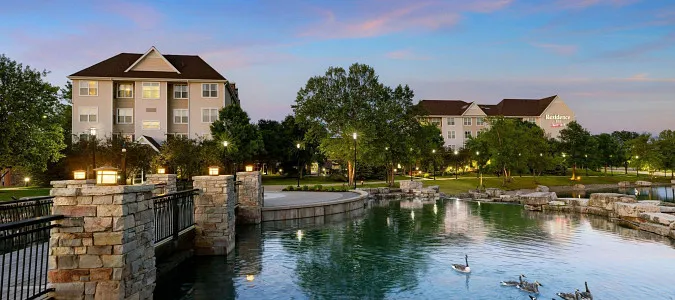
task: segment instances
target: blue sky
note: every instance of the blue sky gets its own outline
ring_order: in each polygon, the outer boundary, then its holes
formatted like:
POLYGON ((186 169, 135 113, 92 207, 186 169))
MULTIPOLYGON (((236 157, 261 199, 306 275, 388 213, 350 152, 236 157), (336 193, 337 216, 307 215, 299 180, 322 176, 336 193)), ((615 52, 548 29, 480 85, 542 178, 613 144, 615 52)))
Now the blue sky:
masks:
POLYGON ((415 91, 416 99, 459 99, 489 104, 505 98, 540 98, 558 94, 576 112, 578 120, 594 133, 625 129, 655 133, 667 128, 675 129, 675 0, 493 0, 403 1, 397 0, 269 1, 120 1, 16 1, 8 0, 0 11, 0 53, 36 68, 50 70, 50 82, 63 85, 68 75, 121 52, 142 53, 154 45, 164 54, 198 54, 238 86, 243 106, 254 121, 263 118, 280 120, 289 113, 297 92, 311 76, 320 75, 330 66, 348 66, 355 62, 372 65, 386 85, 407 84, 415 91))

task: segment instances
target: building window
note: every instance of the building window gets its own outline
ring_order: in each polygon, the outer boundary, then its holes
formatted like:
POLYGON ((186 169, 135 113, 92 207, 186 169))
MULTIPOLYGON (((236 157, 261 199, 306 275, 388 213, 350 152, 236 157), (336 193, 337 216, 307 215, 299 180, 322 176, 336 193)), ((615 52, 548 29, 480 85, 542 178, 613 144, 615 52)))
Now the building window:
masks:
POLYGON ((79 121, 82 122, 97 122, 98 108, 99 107, 79 107, 79 121))
POLYGON ((455 124, 455 118, 447 118, 447 125, 452 126, 456 125, 455 124))
POLYGON ((218 118, 218 109, 214 108, 203 108, 202 111, 202 122, 205 123, 211 123, 215 122, 218 118))
POLYGON ((133 122, 133 108, 118 108, 117 111, 117 124, 132 124, 133 122))
POLYGON ((441 118, 430 118, 429 121, 429 123, 434 125, 438 127, 441 127, 441 118))
POLYGON ((186 109, 174 109, 173 113, 174 119, 174 124, 188 124, 188 110, 186 109))
POLYGON ((117 98, 133 98, 133 84, 129 83, 121 83, 117 85, 117 98))
POLYGON ((536 118, 528 117, 529 118, 524 118, 523 121, 527 122, 536 123, 536 118))
POLYGON ((455 131, 448 131, 447 135, 448 139, 454 139, 456 138, 455 131))
POLYGON ((145 99, 159 99, 160 97, 160 84, 157 82, 143 82, 142 85, 142 98, 145 99))
POLYGON ((160 130, 160 121, 156 120, 143 120, 142 123, 142 129, 145 130, 160 130))
POLYGON ((202 84, 202 97, 207 98, 214 98, 218 97, 218 84, 214 83, 209 83, 205 84, 202 84))
POLYGON ((174 133, 174 135, 173 133, 174 137, 179 138, 188 138, 188 134, 186 133, 174 133))
POLYGON ((184 84, 177 84, 173 86, 174 95, 174 99, 187 99, 188 97, 188 85, 184 84))
POLYGON ((466 139, 470 139, 472 136, 472 132, 470 131, 465 131, 464 134, 464 138, 466 139))
POLYGON ((485 122, 483 117, 477 117, 476 120, 476 125, 481 126, 483 126, 485 122))
POLYGON ((472 121, 470 117, 467 118, 466 116, 464 119, 463 117, 463 123, 465 126, 469 126, 472 125, 472 121))
POLYGON ((96 81, 79 81, 79 95, 82 96, 97 96, 98 94, 98 82, 96 81))

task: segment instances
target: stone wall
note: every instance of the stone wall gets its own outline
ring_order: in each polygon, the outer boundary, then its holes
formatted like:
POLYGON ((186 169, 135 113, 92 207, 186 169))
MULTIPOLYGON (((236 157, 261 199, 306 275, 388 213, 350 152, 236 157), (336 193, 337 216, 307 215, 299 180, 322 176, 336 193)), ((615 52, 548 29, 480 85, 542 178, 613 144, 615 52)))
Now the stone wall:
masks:
POLYGON ((128 186, 95 186, 89 183, 77 184, 73 180, 52 182, 53 188, 50 193, 54 198, 53 212, 67 217, 54 222, 60 227, 53 228, 50 239, 48 284, 56 290, 49 295, 57 299, 152 299, 156 276, 154 246, 154 227, 153 204, 151 198, 152 185, 128 186))
POLYGON ((237 179, 242 183, 238 186, 237 197, 238 204, 237 221, 238 224, 259 224, 262 220, 262 215, 261 211, 263 196, 263 191, 261 175, 259 171, 253 172, 237 172, 237 179))
POLYGON ((177 191, 176 180, 178 175, 174 174, 146 174, 146 180, 148 184, 152 184, 158 187, 153 191, 154 196, 155 195, 169 193, 177 191))
POLYGON ((414 190, 421 190, 423 187, 423 183, 420 181, 405 180, 401 180, 400 183, 400 187, 403 192, 406 193, 412 192, 414 190))
POLYGON ((235 208, 237 199, 235 193, 234 179, 232 175, 221 175, 217 176, 197 176, 193 177, 193 187, 201 190, 194 200, 195 212, 195 255, 226 255, 234 249, 235 241, 235 208))

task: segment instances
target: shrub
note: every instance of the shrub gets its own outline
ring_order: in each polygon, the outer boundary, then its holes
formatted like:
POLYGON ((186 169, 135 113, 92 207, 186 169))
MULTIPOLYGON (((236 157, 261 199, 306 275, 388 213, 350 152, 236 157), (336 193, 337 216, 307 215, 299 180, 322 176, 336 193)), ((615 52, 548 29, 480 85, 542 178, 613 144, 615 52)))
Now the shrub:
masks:
POLYGON ((302 191, 308 191, 309 190, 309 186, 305 185, 302 187, 302 191))
POLYGON ((332 187, 327 188, 327 191, 331 192, 335 191, 335 188, 331 186, 332 187))
POLYGON ((284 189, 282 190, 287 191, 293 191, 294 189, 294 187, 290 185, 288 186, 284 189))
POLYGON ((323 190, 323 186, 321 185, 316 185, 315 188, 316 191, 321 191, 323 190))

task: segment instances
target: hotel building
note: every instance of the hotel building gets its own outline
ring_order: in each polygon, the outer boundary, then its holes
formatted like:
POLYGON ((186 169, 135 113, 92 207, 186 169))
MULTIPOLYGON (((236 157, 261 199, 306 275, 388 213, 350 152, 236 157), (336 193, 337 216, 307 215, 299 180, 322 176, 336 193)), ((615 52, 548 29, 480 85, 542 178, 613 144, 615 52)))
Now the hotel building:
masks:
POLYGON ((543 129, 547 136, 555 138, 559 135, 560 130, 566 127, 568 123, 575 120, 574 112, 567 106, 559 96, 555 95, 540 99, 504 99, 496 105, 480 104, 458 100, 421 100, 420 104, 427 112, 426 121, 439 127, 442 133, 447 148, 456 149, 463 147, 468 139, 477 135, 479 131, 487 127, 485 119, 492 116, 503 116, 509 118, 515 118, 536 124, 543 129))
POLYGON ((183 136, 191 138, 210 137, 210 124, 218 119, 218 112, 221 108, 239 101, 237 88, 197 55, 163 55, 154 46, 145 53, 121 53, 68 76, 73 85, 72 133, 79 137, 86 137, 91 134, 101 137, 114 135, 147 143, 156 148, 170 135, 183 136))

